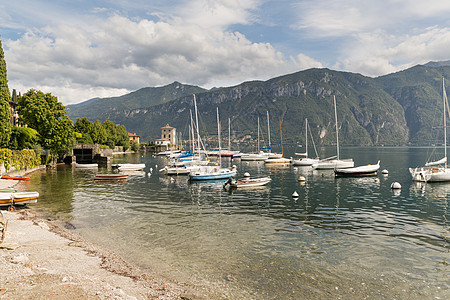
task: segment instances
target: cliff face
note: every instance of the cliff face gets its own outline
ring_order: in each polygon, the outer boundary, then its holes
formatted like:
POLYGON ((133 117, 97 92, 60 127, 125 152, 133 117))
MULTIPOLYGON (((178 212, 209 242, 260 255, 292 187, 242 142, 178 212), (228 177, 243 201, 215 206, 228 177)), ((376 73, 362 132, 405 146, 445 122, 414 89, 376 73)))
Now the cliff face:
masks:
MULTIPOLYGON (((449 67, 430 68, 421 66, 374 79, 357 74, 335 71, 327 69, 312 69, 263 81, 244 82, 238 86, 208 90, 192 87, 186 88, 177 82, 178 90, 184 93, 173 93, 175 83, 166 87, 158 88, 172 90, 170 101, 167 96, 163 102, 157 94, 141 93, 141 105, 129 104, 129 96, 120 102, 120 97, 116 101, 122 103, 108 108, 107 101, 102 102, 104 109, 98 112, 96 116, 90 116, 91 120, 98 119, 102 121, 108 119, 126 126, 129 131, 138 133, 143 141, 152 140, 160 136, 160 127, 168 123, 182 133, 184 138, 188 137, 188 127, 191 109, 194 114, 193 98, 192 93, 196 93, 201 133, 212 135, 217 135, 216 107, 219 107, 222 130, 227 131, 229 118, 234 136, 241 137, 246 134, 257 135, 257 121, 260 117, 262 135, 267 135, 267 110, 270 116, 272 134, 280 135, 280 126, 283 134, 283 142, 297 142, 304 143, 304 124, 307 117, 316 143, 325 145, 335 143, 333 95, 336 97, 340 139, 342 144, 353 145, 404 145, 410 142, 417 143, 421 141, 418 137, 423 132, 430 131, 431 113, 439 99, 439 76, 435 75, 449 67)), ((89 105, 82 105, 77 109, 78 117, 83 111, 89 111, 89 105)))

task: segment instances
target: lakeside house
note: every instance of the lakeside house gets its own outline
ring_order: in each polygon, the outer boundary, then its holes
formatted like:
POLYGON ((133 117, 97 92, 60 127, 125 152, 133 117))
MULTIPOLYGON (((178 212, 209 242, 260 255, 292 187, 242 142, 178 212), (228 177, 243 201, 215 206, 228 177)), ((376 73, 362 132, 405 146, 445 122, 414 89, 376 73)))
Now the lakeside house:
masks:
POLYGON ((129 132, 128 131, 128 135, 130 144, 136 142, 139 144, 140 142, 140 136, 135 134, 133 134, 129 132))
POLYGON ((165 151, 175 149, 177 144, 176 137, 176 128, 171 126, 168 124, 165 125, 167 126, 161 127, 161 138, 155 140, 155 143, 157 147, 157 152, 165 151))

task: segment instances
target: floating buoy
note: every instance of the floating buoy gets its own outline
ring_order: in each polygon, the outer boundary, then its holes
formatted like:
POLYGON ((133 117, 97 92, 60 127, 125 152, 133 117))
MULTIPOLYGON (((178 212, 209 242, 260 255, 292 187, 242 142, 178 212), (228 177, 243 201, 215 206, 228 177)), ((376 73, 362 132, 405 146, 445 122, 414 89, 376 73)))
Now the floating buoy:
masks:
POLYGON ((298 170, 297 167, 294 167, 294 171, 297 171, 298 170))
POLYGON ((303 181, 301 182, 306 181, 306 178, 304 176, 300 176, 298 179, 298 181, 303 181))
POLYGON ((299 195, 295 190, 294 193, 292 195, 293 198, 298 198, 299 196, 299 195))
POLYGON ((249 163, 250 162, 246 162, 247 166, 249 163))
POLYGON ((388 174, 389 173, 388 170, 384 169, 380 172, 383 174, 388 174))
POLYGON ((397 182, 393 182, 391 185, 391 189, 401 189, 401 184, 397 182))
POLYGON ((150 167, 149 172, 150 170, 150 174, 153 170, 154 169, 150 167))
POLYGON ((250 177, 250 173, 246 172, 244 173, 244 177, 250 177))

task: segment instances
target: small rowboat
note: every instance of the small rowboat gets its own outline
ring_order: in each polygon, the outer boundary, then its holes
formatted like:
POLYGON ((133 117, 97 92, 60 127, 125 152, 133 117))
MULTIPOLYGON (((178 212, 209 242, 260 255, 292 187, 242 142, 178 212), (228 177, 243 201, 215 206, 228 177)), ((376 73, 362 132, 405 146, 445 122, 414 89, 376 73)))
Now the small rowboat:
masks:
POLYGON ((29 177, 19 176, 14 176, 4 175, 0 177, 2 178, 0 179, 4 179, 19 180, 23 180, 27 181, 31 179, 29 177))
POLYGON ((96 163, 86 163, 84 164, 80 163, 76 163, 75 166, 77 168, 97 168, 98 166, 98 164, 96 163))
POLYGON ((225 188, 228 183, 231 187, 236 188, 253 187, 266 185, 267 184, 271 181, 271 179, 268 175, 267 177, 251 178, 252 177, 239 179, 237 180, 233 180, 231 179, 227 181, 224 185, 225 188))
POLYGON ((36 203, 39 196, 39 192, 0 192, 0 206, 12 206, 16 204, 36 203))
POLYGON ((96 174, 93 179, 96 180, 127 180, 128 176, 129 175, 123 174, 96 174))
POLYGON ((145 168, 145 164, 134 164, 128 163, 130 164, 120 164, 112 165, 113 170, 114 169, 118 169, 120 171, 137 171, 142 170, 145 168))

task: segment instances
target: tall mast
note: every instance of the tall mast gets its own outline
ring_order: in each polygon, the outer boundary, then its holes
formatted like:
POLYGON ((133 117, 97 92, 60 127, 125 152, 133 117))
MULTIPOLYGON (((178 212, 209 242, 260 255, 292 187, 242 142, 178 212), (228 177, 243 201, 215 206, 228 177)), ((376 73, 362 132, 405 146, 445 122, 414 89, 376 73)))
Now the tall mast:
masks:
POLYGON ((305 132, 305 136, 306 140, 305 144, 306 148, 305 154, 307 155, 304 157, 308 158, 308 137, 307 139, 308 133, 308 122, 307 117, 305 120, 306 124, 305 129, 306 127, 305 132))
POLYGON ((200 137, 199 133, 198 118, 198 112, 197 107, 195 94, 193 95, 194 97, 194 102, 195 112, 196 124, 197 140, 197 146, 200 154, 200 137))
POLYGON ((269 152, 271 152, 271 147, 270 132, 270 128, 269 123, 270 125, 269 117, 269 113, 267 110, 267 120, 268 140, 269 152))
POLYGON ((258 117, 258 132, 257 137, 258 135, 257 146, 257 153, 259 153, 260 149, 260 138, 259 134, 260 128, 259 115, 258 117))
POLYGON ((228 144, 228 150, 231 151, 231 131, 230 122, 230 118, 228 118, 228 131, 229 135, 228 144))
POLYGON ((219 166, 221 166, 221 139, 220 130, 221 132, 220 128, 219 115, 218 107, 216 107, 217 116, 217 120, 218 136, 218 147, 219 153, 218 151, 219 155, 219 166))
POLYGON ((193 122, 192 111, 190 108, 190 129, 189 136, 190 134, 191 145, 192 153, 195 153, 195 140, 194 129, 193 122))
POLYGON ((443 90, 443 97, 444 115, 444 153, 444 157, 446 158, 445 163, 445 168, 447 168, 447 139, 446 120, 446 101, 447 99, 445 89, 444 78, 444 76, 442 80, 443 90))
POLYGON ((338 129, 337 112, 336 105, 336 101, 335 96, 333 96, 334 102, 335 119, 336 123, 336 133, 337 149, 337 158, 339 161, 339 144, 338 129))

